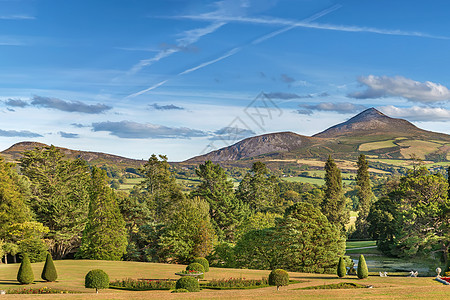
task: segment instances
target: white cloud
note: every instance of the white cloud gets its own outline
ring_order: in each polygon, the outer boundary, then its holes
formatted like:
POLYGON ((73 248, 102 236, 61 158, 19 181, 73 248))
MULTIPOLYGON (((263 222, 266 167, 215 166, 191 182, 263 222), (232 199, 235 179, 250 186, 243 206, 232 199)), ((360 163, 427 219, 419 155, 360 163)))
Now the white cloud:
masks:
POLYGON ((378 109, 387 115, 397 118, 404 118, 413 121, 435 122, 438 121, 443 122, 447 122, 450 118, 450 110, 444 108, 440 108, 422 107, 416 106, 405 108, 401 108, 390 105, 386 106, 378 107, 378 109))
POLYGON ((450 90, 441 84, 428 81, 422 82, 416 81, 400 76, 391 77, 385 76, 378 76, 370 75, 366 77, 361 76, 357 79, 361 84, 367 87, 366 91, 352 93, 347 96, 358 99, 381 98, 391 96, 398 97, 402 97, 415 102, 429 103, 446 101, 450 100, 450 90))

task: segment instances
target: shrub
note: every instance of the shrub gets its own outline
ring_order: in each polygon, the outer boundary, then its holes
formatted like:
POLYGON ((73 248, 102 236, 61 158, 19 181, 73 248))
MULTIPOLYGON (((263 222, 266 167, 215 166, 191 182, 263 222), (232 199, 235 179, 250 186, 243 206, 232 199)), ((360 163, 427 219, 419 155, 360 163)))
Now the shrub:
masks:
POLYGON ((171 292, 172 293, 183 293, 190 292, 186 289, 176 289, 171 292))
POLYGON ((288 273, 284 270, 280 269, 275 269, 277 270, 273 270, 269 275, 269 285, 277 286, 277 290, 279 290, 279 287, 282 286, 287 286, 289 283, 289 277, 288 273))
POLYGON ((167 279, 160 279, 152 280, 154 279, 137 280, 128 278, 121 280, 117 280, 110 283, 110 288, 129 290, 141 291, 152 290, 170 290, 175 288, 175 280, 167 279))
POLYGON ((359 258, 359 260, 357 270, 357 275, 359 279, 363 279, 368 277, 368 270, 366 262, 364 256, 361 254, 359 258))
POLYGON ((47 256, 45 264, 42 272, 41 277, 43 280, 51 282, 56 281, 57 277, 57 273, 52 257, 50 253, 47 253, 47 256))
POLYGON ((186 268, 186 271, 193 271, 201 273, 204 273, 201 275, 196 277, 203 279, 204 277, 205 270, 202 264, 193 262, 195 263, 193 263, 189 264, 186 268))
POLYGON ((24 254, 22 260, 21 264, 19 268, 17 276, 17 280, 22 284, 29 284, 33 282, 34 280, 34 276, 29 258, 27 254, 24 254))
POLYGON ((197 263, 201 264, 204 268, 205 273, 206 272, 209 272, 209 263, 207 259, 202 257, 198 257, 196 258, 191 262, 196 263, 197 263))
POLYGON ((345 263, 343 257, 340 257, 337 269, 337 274, 339 278, 341 278, 345 277, 346 273, 346 268, 345 263))
POLYGON ((176 289, 185 289, 189 291, 190 292, 196 292, 200 291, 199 284, 198 280, 196 278, 192 277, 185 276, 177 280, 176 285, 176 289))
POLYGON ((205 287, 212 288, 221 288, 228 289, 239 288, 237 289, 243 288, 247 288, 260 287, 267 286, 268 284, 268 279, 266 276, 265 278, 259 279, 232 278, 222 279, 213 279, 208 282, 205 286, 205 287))
POLYGON ((109 287, 109 277, 103 270, 99 269, 95 269, 90 271, 89 271, 85 277, 85 287, 88 288, 94 288, 96 289, 96 293, 98 293, 98 289, 105 289, 109 287))

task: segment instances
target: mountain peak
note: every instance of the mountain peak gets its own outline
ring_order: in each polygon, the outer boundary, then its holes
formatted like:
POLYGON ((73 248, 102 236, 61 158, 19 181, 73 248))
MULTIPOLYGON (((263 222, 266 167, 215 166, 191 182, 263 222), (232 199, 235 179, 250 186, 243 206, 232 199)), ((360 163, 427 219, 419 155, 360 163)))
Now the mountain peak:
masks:
POLYGON ((344 122, 331 127, 322 132, 318 133, 313 137, 328 138, 342 136, 376 134, 383 132, 407 132, 411 133, 421 130, 406 120, 393 118, 387 116, 374 108, 369 108, 344 122))

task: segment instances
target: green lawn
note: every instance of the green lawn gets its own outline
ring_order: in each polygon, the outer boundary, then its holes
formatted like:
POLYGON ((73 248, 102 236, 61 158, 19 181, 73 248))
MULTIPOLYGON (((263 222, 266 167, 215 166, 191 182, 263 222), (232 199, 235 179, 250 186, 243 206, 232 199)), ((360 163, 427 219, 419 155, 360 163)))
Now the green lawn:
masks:
MULTIPOLYGON (((55 264, 59 275, 58 282, 52 283, 45 283, 38 279, 44 263, 36 263, 32 264, 36 280, 35 284, 24 286, 19 285, 16 281, 16 275, 19 264, 0 265, 0 289, 38 288, 45 287, 79 292, 82 294, 31 295, 8 295, 0 297, 7 299, 103 299, 199 299, 337 299, 444 299, 450 294, 450 286, 445 286, 428 277, 416 278, 371 276, 364 280, 359 280, 354 276, 347 276, 343 279, 338 279, 336 275, 313 274, 290 272, 290 279, 301 281, 286 287, 282 287, 278 293, 275 287, 271 287, 248 290, 203 290, 197 293, 172 294, 168 291, 154 291, 136 292, 116 290, 101 290, 97 296, 93 290, 84 288, 84 276, 91 269, 100 268, 108 273, 111 280, 126 278, 145 278, 149 279, 178 278, 174 273, 183 269, 183 265, 130 262, 96 261, 82 260, 56 260, 55 264), (336 284, 342 282, 347 282, 373 286, 373 289, 329 290, 297 290, 301 288, 329 284, 336 284)), ((239 277, 259 279, 264 276, 268 276, 269 271, 264 270, 231 269, 211 268, 205 279, 239 277)), ((369 262, 369 272, 371 267, 369 262)))

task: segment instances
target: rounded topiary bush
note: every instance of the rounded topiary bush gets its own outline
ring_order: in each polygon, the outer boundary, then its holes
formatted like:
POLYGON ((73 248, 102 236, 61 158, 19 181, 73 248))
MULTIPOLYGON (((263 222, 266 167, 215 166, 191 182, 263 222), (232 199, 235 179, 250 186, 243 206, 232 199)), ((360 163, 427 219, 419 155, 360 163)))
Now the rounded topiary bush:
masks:
POLYGON ((22 284, 29 284, 33 282, 34 280, 34 275, 31 267, 31 263, 29 258, 27 254, 24 254, 18 272, 17 277, 17 281, 18 281, 22 284))
POLYGON ((277 290, 279 290, 279 287, 282 286, 287 286, 289 283, 289 277, 288 273, 284 270, 280 269, 276 269, 271 272, 268 279, 269 285, 276 286, 277 286, 277 290))
POLYGON ((345 277, 346 273, 346 267, 345 262, 342 256, 341 258, 340 256, 337 269, 337 274, 339 278, 341 278, 345 277))
POLYGON ((109 287, 109 277, 103 270, 99 269, 95 269, 90 271, 89 271, 85 277, 85 287, 88 288, 94 288, 96 289, 96 293, 98 293, 98 289, 105 289, 109 287))
POLYGON ((198 280, 196 278, 187 276, 185 276, 177 280, 176 285, 176 289, 185 289, 189 291, 190 292, 196 292, 200 291, 199 284, 198 280))
POLYGON ((201 264, 204 268, 205 273, 206 272, 209 272, 209 263, 207 259, 203 257, 199 257, 195 258, 192 262, 193 263, 197 263, 201 264))
POLYGON ((48 253, 47 256, 44 267, 42 272, 41 277, 43 280, 51 282, 56 281, 57 277, 57 273, 52 257, 50 253, 48 253))
POLYGON ((203 279, 204 277, 205 270, 202 264, 193 262, 195 263, 193 263, 189 264, 186 268, 187 271, 194 271, 199 273, 203 273, 203 274, 196 277, 203 279))
POLYGON ((357 270, 357 275, 359 279, 363 279, 368 277, 368 269, 364 256, 361 254, 359 258, 359 260, 357 270))

